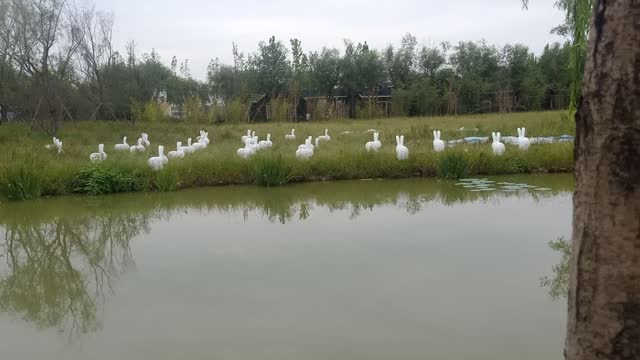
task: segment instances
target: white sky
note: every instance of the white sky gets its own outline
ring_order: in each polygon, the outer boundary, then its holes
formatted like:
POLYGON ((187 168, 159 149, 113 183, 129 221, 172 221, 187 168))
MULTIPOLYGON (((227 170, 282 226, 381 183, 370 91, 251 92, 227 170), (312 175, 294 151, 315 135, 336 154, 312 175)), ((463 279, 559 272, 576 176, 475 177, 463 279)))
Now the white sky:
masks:
POLYGON ((347 38, 357 42, 367 41, 371 46, 379 49, 391 44, 399 44, 403 35, 408 32, 417 37, 419 43, 434 45, 446 40, 454 44, 461 41, 486 39, 490 44, 523 43, 539 54, 546 43, 563 40, 556 35, 551 35, 549 30, 562 22, 563 14, 553 6, 556 0, 531 0, 528 12, 523 10, 521 0, 395 0, 382 2, 375 0, 226 0, 95 0, 97 10, 112 11, 115 15, 114 43, 123 54, 126 41, 136 40, 139 54, 155 49, 167 64, 174 55, 181 60, 188 58, 193 76, 204 80, 209 59, 218 57, 225 63, 232 62, 231 47, 234 40, 244 53, 256 51, 258 42, 274 35, 289 47, 289 39, 296 37, 301 40, 305 52, 319 50, 324 46, 342 49, 343 39, 347 38))

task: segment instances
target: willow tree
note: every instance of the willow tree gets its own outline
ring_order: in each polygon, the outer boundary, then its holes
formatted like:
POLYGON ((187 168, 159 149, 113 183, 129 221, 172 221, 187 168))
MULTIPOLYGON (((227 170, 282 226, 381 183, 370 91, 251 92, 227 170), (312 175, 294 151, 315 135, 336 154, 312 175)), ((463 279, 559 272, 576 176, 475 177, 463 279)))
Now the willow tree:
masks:
MULTIPOLYGON (((594 0, 556 0, 556 6, 565 12, 565 23, 553 30, 571 37, 570 63, 569 68, 571 78, 570 89, 570 98, 569 111, 572 116, 576 113, 584 71, 591 16, 593 11, 594 0)), ((529 0, 523 0, 524 7, 528 6, 529 0)))

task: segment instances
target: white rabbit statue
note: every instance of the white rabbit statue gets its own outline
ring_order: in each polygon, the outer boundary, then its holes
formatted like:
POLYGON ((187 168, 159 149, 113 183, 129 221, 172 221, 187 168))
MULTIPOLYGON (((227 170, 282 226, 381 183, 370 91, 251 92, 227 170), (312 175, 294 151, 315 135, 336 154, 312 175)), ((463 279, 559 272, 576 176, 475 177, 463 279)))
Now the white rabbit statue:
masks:
POLYGON ((504 154, 505 150, 505 146, 502 142, 501 144, 500 139, 501 135, 500 132, 496 132, 498 133, 493 132, 492 134, 493 140, 492 147, 493 153, 497 156, 501 156, 504 154))
POLYGON ((441 135, 441 131, 437 130, 439 131, 433 131, 433 136, 434 138, 433 143, 433 147, 435 152, 441 152, 445 150, 445 145, 444 141, 440 139, 441 135))
POLYGON ((408 148, 404 145, 404 135, 400 135, 402 136, 396 136, 396 142, 397 144, 396 149, 397 159, 400 161, 407 160, 409 156, 409 152, 408 148))

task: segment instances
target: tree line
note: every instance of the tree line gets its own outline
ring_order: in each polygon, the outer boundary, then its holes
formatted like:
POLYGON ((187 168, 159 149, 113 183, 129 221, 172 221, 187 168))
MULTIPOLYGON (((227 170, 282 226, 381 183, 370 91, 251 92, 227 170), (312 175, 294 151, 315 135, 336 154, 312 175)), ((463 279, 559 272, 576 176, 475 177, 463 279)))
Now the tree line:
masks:
MULTIPOLYGON (((360 96, 378 96, 381 86, 392 89, 393 96, 386 115, 411 116, 566 108, 570 91, 570 44, 548 44, 539 56, 522 44, 499 47, 482 41, 428 46, 419 44, 414 36, 406 34, 398 45, 375 50, 365 42, 357 43, 345 39, 343 49, 325 48, 318 51, 305 52, 299 39, 292 39, 286 43, 273 37, 259 43, 256 51, 245 54, 233 43, 233 64, 223 64, 217 58, 209 63, 206 80, 197 80, 191 75, 188 60, 179 61, 176 57, 166 66, 156 52, 138 54, 135 41, 129 42, 122 51, 113 48, 114 15, 110 13, 96 10, 93 6, 79 6, 68 0, 0 0, 0 115, 3 120, 13 117, 55 132, 63 120, 94 119, 106 120, 119 119, 137 120, 169 115, 157 106, 165 100, 181 110, 181 115, 203 121, 244 121, 255 95, 265 95, 269 100, 274 118, 294 120, 299 99, 306 97, 327 98, 341 97, 342 113, 325 107, 316 117, 359 117, 380 115, 365 111, 360 96)), ((325 105, 336 106, 336 102, 325 101, 325 105)))

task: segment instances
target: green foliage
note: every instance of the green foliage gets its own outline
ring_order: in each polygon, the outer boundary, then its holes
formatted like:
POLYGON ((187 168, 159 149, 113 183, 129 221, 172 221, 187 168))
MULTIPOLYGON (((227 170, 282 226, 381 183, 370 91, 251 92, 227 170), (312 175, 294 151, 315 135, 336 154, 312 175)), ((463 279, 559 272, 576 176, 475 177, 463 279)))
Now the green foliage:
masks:
POLYGON ((289 182, 291 172, 290 168, 281 156, 269 156, 261 155, 254 158, 253 176, 257 185, 269 187, 283 185, 289 182))
POLYGON ((154 179, 153 181, 154 185, 154 189, 159 192, 172 192, 178 190, 178 179, 176 175, 168 171, 159 171, 155 173, 154 179))
POLYGON ((37 198, 41 196, 43 187, 43 180, 40 172, 41 164, 32 158, 28 158, 24 161, 14 163, 10 166, 4 165, 4 173, 0 178, 0 194, 9 200, 14 201, 28 200, 37 198))
POLYGON ((451 151, 447 151, 439 157, 437 165, 438 167, 438 176, 445 179, 455 180, 466 177, 469 173, 469 165, 467 160, 464 155, 458 152, 451 151))
POLYGON ((202 123, 207 121, 208 117, 206 112, 199 98, 191 96, 186 99, 184 106, 185 114, 185 120, 189 122, 196 123, 202 123))
POLYGON ((152 122, 161 121, 167 118, 163 110, 161 105, 154 101, 148 101, 144 107, 144 111, 142 116, 142 120, 148 122, 152 122))
POLYGON ((136 190, 135 181, 135 177, 130 173, 114 168, 99 166, 91 166, 82 169, 74 178, 70 179, 68 186, 71 192, 76 193, 94 195, 100 195, 114 193, 132 192, 136 190))
POLYGON ((249 108, 247 104, 242 101, 242 99, 238 98, 227 105, 225 113, 225 122, 232 123, 243 123, 247 121, 247 116, 249 108))

